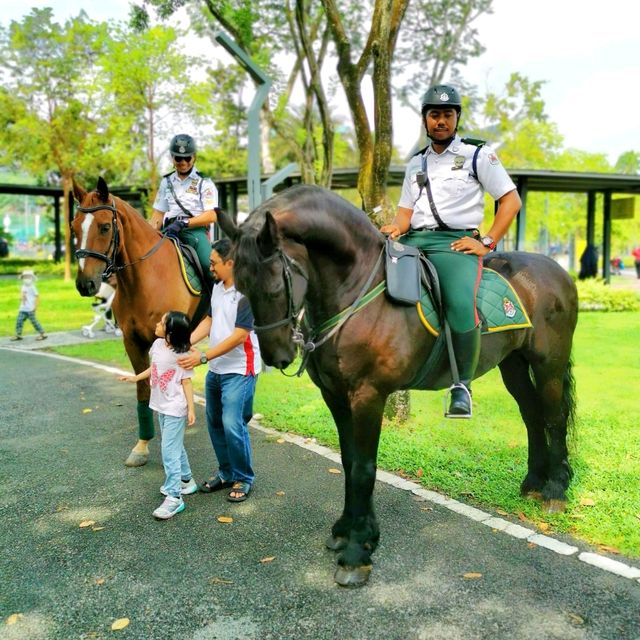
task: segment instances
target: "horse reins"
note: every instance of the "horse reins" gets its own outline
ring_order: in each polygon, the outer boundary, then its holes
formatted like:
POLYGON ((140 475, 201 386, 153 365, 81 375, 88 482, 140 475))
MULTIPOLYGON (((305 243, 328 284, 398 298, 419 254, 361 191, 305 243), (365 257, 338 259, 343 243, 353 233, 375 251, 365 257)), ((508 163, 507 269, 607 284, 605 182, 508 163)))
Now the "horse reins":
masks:
POLYGON ((115 201, 112 197, 111 204, 103 204, 92 207, 77 207, 77 211, 85 214, 103 210, 107 210, 112 212, 112 223, 113 231, 110 243, 106 253, 101 253, 86 249, 79 249, 74 252, 77 259, 92 257, 104 261, 107 265, 103 273, 103 277, 109 277, 109 276, 146 259, 156 252, 167 236, 162 236, 158 242, 146 253, 142 256, 128 263, 116 267, 115 261, 120 239, 117 221, 117 209, 115 205, 115 201))
MULTIPOLYGON (((287 316, 281 320, 265 325, 254 326, 254 331, 258 333, 281 327, 288 324, 292 324, 292 340, 303 350, 303 357, 299 369, 293 374, 281 373, 289 377, 299 377, 306 368, 309 355, 333 337, 347 321, 351 317, 359 310, 361 303, 369 290, 382 261, 385 249, 384 244, 375 264, 366 281, 353 303, 345 310, 339 314, 339 321, 331 327, 328 333, 319 339, 319 335, 310 327, 308 332, 312 339, 306 340, 300 326, 304 316, 303 299, 296 305, 294 300, 292 278, 292 268, 296 269, 303 278, 308 282, 308 276, 302 267, 295 260, 279 249, 271 256, 261 262, 265 263, 279 258, 283 266, 283 274, 288 302, 288 309, 287 316)), ((332 319, 319 326, 324 327, 331 323, 332 319)))

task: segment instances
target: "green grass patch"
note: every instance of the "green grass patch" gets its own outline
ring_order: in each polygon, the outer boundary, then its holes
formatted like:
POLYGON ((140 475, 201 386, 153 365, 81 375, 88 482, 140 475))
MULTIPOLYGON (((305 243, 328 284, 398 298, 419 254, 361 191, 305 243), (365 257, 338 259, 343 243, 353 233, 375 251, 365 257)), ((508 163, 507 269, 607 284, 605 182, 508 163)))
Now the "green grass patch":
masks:
MULTIPOLYGON (((637 392, 640 368, 637 358, 640 312, 625 311, 617 313, 588 312, 580 314, 574 345, 574 370, 578 396, 577 421, 572 444, 572 463, 575 473, 566 514, 546 515, 537 503, 520 498, 517 489, 526 471, 527 449, 526 434, 516 404, 506 391, 496 369, 474 383, 474 420, 462 422, 443 419, 443 392, 411 392, 411 417, 404 425, 385 420, 379 450, 378 467, 415 477, 425 486, 466 501, 499 509, 543 525, 544 530, 568 532, 588 542, 616 548, 626 555, 640 557, 640 431, 636 426, 640 409, 640 396, 637 392)), ((260 376, 254 410, 263 414, 265 425, 315 438, 320 442, 338 448, 338 438, 332 418, 317 389, 306 375, 288 379, 275 370, 260 376)), ((45 275, 38 282, 42 302, 37 314, 47 331, 78 329, 93 318, 89 299, 79 297, 73 284, 45 275)), ((121 341, 89 341, 85 344, 56 348, 65 355, 102 362, 128 370, 130 366, 121 341)), ((18 306, 19 281, 14 278, 0 279, 0 335, 12 335, 18 306)), ((195 392, 203 393, 205 369, 199 366, 194 381, 195 392)))

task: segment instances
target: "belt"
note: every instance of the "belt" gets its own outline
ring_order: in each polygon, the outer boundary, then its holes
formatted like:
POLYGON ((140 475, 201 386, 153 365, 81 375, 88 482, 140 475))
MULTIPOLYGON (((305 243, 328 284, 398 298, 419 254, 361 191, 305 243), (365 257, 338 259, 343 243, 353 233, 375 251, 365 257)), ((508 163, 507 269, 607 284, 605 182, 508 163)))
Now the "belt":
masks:
POLYGON ((453 228, 449 229, 444 229, 437 227, 430 227, 422 226, 424 227, 412 228, 411 227, 411 231, 428 231, 432 232, 441 231, 457 231, 474 232, 478 232, 478 228, 456 229, 453 228))

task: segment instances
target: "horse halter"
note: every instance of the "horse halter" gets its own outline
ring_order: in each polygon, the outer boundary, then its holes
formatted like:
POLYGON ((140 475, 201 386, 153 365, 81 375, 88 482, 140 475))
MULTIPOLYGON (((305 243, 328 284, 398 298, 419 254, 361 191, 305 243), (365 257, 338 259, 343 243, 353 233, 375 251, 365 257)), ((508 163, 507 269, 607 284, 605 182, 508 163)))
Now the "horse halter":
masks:
POLYGON ((309 278, 302 266, 294 259, 289 256, 279 248, 275 253, 262 261, 263 264, 276 259, 280 260, 282 264, 286 295, 287 295, 288 309, 286 317, 281 320, 261 326, 254 325, 254 331, 258 333, 267 331, 291 324, 293 328, 293 335, 294 342, 299 342, 303 341, 302 334, 299 329, 299 323, 304 297, 296 304, 294 297, 293 282, 292 278, 294 269, 307 283, 309 278))
POLYGON ((115 257, 117 249, 119 245, 119 232, 117 222, 117 210, 115 206, 115 202, 112 198, 111 204, 103 204, 92 207, 77 207, 77 211, 87 214, 102 210, 107 210, 112 212, 112 226, 113 230, 111 240, 106 254, 86 249, 79 249, 74 252, 77 259, 92 257, 104 261, 107 265, 102 277, 107 277, 119 269, 115 267, 115 257))

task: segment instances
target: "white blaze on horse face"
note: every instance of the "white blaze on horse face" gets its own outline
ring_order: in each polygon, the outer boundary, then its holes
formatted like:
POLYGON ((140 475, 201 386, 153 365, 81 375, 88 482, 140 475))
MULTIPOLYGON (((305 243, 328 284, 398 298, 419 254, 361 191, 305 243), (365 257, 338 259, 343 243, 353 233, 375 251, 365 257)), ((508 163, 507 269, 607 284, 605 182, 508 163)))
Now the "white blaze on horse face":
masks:
MULTIPOLYGON (((93 214, 86 214, 81 226, 82 230, 82 235, 81 248, 82 250, 86 249, 86 246, 88 235, 89 230, 93 222, 94 217, 93 214)), ((85 258, 79 258, 79 266, 81 270, 84 270, 85 264, 85 258)))

